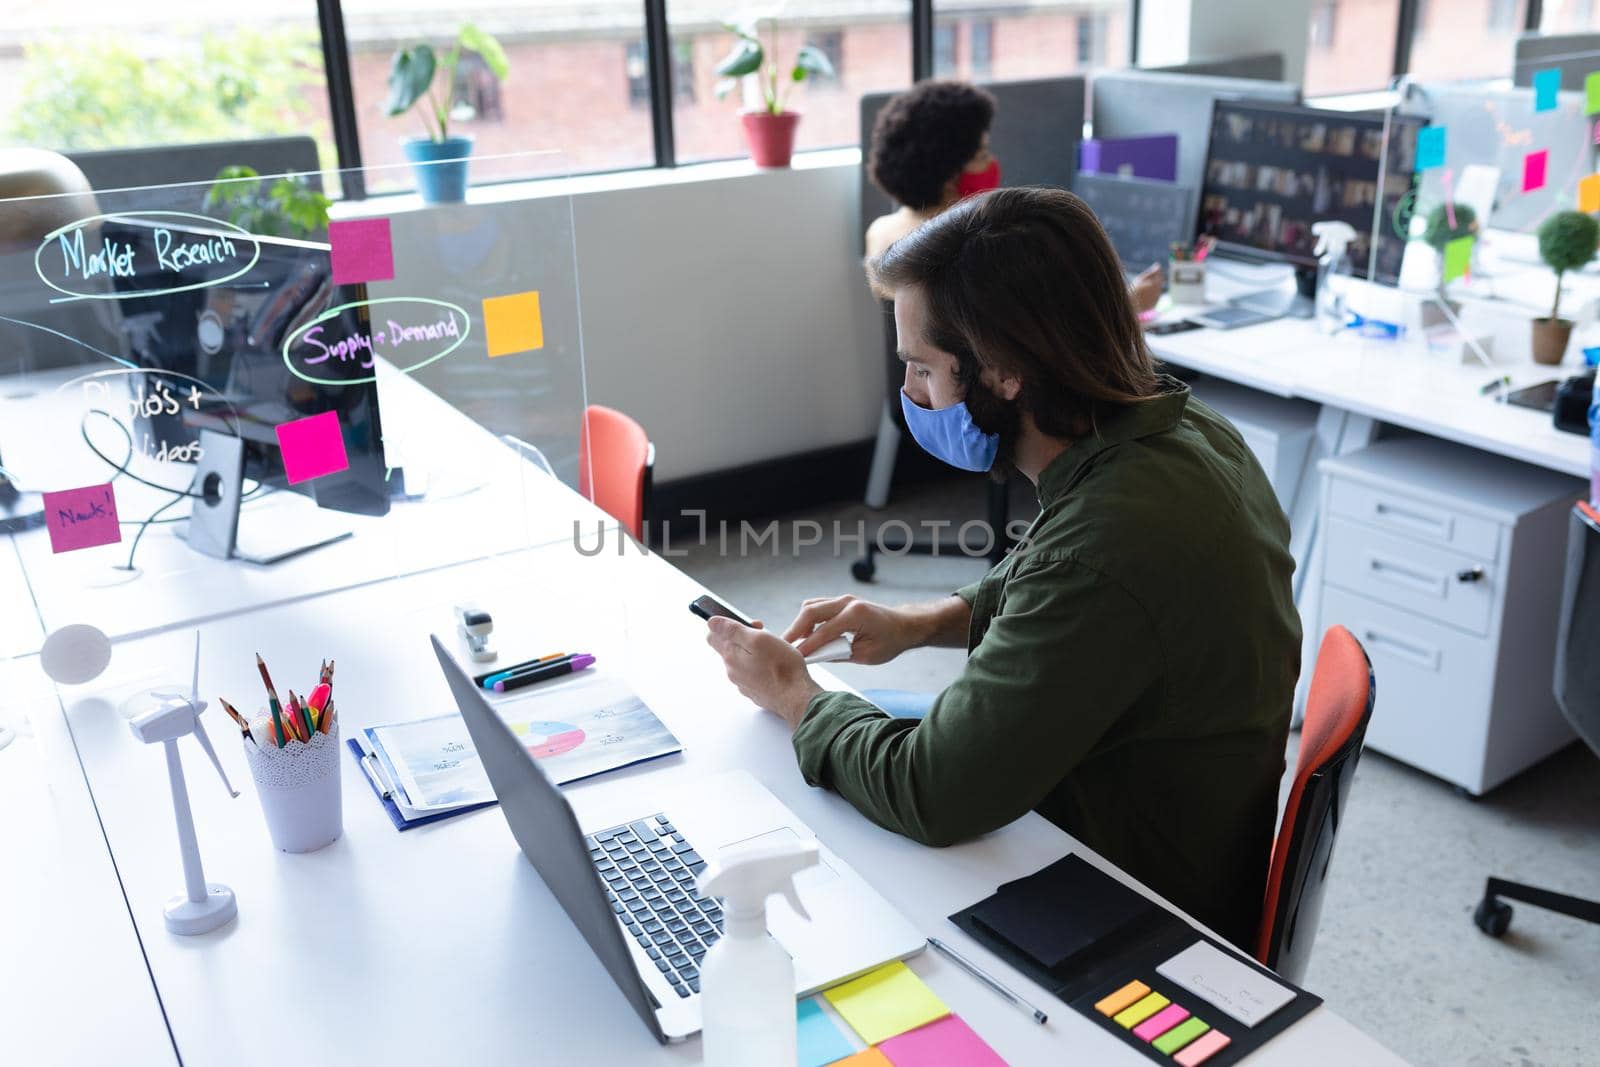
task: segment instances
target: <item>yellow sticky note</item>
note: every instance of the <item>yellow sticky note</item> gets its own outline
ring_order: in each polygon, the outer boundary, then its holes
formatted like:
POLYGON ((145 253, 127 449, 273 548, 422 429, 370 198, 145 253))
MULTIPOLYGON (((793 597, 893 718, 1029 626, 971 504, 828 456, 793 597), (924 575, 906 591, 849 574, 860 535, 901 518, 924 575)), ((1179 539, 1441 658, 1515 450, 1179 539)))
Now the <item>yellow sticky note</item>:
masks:
POLYGON ((897 961, 861 977, 825 991, 824 996, 867 1044, 873 1045, 948 1015, 950 1009, 903 963, 897 961))
POLYGON ((493 358, 511 354, 541 349, 544 343, 539 291, 528 291, 498 297, 486 298, 482 301, 488 357, 493 358))
POLYGON ((1600 173, 1588 175, 1578 182, 1578 211, 1589 213, 1600 211, 1600 173))

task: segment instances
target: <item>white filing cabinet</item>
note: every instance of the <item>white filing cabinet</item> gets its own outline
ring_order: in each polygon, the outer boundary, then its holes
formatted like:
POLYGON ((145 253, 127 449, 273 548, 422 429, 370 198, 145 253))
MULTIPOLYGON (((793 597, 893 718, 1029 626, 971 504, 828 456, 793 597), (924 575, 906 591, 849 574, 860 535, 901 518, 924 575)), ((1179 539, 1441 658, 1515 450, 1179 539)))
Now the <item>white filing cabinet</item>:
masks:
POLYGON ((1261 465, 1283 509, 1291 513, 1313 438, 1319 407, 1308 401, 1278 397, 1216 378, 1204 377, 1192 384, 1193 395, 1233 423, 1261 465))
POLYGON ((1554 703, 1552 676, 1569 508, 1588 488, 1569 477, 1429 438, 1408 436, 1321 461, 1323 503, 1322 584, 1317 632, 1342 623, 1362 642, 1374 667, 1377 697, 1366 744, 1479 795, 1568 743, 1574 737, 1554 703))

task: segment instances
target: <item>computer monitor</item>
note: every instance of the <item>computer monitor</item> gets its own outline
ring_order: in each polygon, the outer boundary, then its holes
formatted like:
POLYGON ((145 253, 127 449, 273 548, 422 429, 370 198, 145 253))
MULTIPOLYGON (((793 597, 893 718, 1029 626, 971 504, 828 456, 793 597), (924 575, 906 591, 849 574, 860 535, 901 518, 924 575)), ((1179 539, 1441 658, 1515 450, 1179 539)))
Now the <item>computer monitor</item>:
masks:
MULTIPOLYGON (((374 370, 360 361, 331 360, 317 370, 334 384, 313 382, 290 371, 282 352, 283 340, 296 328, 332 308, 358 301, 360 286, 333 286, 328 249, 308 241, 252 235, 260 254, 242 274, 232 262, 191 265, 187 275, 199 287, 142 295, 161 286, 158 280, 133 274, 115 279, 118 290, 130 294, 119 299, 129 355, 141 368, 179 373, 206 385, 196 404, 141 413, 136 421, 135 438, 162 442, 170 452, 198 443, 207 431, 237 440, 241 477, 272 489, 286 489, 310 496, 320 508, 375 517, 388 512, 391 483, 385 463, 374 370), (349 467, 293 486, 288 482, 275 428, 284 422, 335 411, 349 467)), ((133 212, 105 221, 106 238, 134 251, 133 264, 158 264, 157 241, 169 247, 187 242, 202 247, 219 233, 199 221, 177 223, 165 216, 156 225, 133 212)), ((297 542, 274 537, 271 551, 232 553, 266 563, 335 538, 322 532, 297 542)), ((365 306, 340 311, 334 323, 345 336, 370 331, 365 306)))
POLYGON ((1513 84, 1519 87, 1531 87, 1534 74, 1543 69, 1556 68, 1561 70, 1560 89, 1577 92, 1584 90, 1587 77, 1600 67, 1600 34, 1590 32, 1563 34, 1524 33, 1514 43, 1513 84))
POLYGON ((1304 295, 1315 278, 1313 223, 1326 220, 1347 221, 1358 235, 1348 250, 1355 275, 1366 278, 1372 262, 1374 280, 1391 285, 1397 281, 1406 240, 1384 223, 1413 185, 1416 137, 1423 120, 1409 116, 1345 112, 1219 100, 1214 109, 1196 234, 1216 237, 1218 252, 1246 259, 1294 265, 1304 295), (1371 258, 1374 236, 1378 247, 1375 261, 1371 258))

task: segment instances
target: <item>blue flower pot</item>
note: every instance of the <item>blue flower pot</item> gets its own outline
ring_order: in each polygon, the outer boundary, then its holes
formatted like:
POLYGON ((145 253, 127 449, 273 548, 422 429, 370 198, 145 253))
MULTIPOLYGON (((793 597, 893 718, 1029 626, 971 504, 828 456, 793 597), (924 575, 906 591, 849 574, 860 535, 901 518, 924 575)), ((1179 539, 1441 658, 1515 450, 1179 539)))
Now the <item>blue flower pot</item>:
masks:
POLYGON ((468 163, 473 144, 472 138, 458 136, 439 141, 428 139, 409 139, 403 145, 406 158, 414 165, 420 197, 427 203, 448 203, 464 201, 467 185, 468 163))

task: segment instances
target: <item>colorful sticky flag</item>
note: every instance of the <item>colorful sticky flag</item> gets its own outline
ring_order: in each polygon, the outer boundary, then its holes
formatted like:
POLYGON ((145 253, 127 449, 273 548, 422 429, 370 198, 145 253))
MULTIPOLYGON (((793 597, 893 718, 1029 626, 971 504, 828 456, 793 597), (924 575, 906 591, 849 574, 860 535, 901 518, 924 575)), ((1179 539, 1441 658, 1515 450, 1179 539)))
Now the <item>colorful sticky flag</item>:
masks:
POLYGON ((1415 170, 1420 171, 1436 168, 1444 165, 1446 154, 1446 126, 1429 126, 1420 129, 1417 136, 1416 161, 1415 170))
POLYGON ((1541 149, 1526 154, 1524 158, 1522 192, 1527 193, 1545 187, 1549 154, 1547 150, 1541 149))
POLYGON ((860 977, 825 991, 824 996, 867 1044, 875 1044, 949 1014, 949 1008, 902 962, 897 961, 860 977))
POLYGON ((1532 78, 1535 100, 1534 111, 1539 112, 1553 110, 1557 107, 1561 78, 1560 68, 1551 68, 1535 72, 1532 78))
POLYGON ((850 1056, 857 1050, 822 1007, 818 999, 814 997, 797 1002, 797 1042, 799 1067, 823 1067, 850 1056))
POLYGON ((1445 245, 1441 281, 1446 284, 1455 279, 1469 274, 1471 258, 1475 242, 1474 235, 1467 235, 1452 240, 1445 245))
POLYGON ((121 536, 113 486, 109 483, 41 494, 44 516, 53 554, 120 542, 121 536))
POLYGON ((1578 184, 1578 210, 1587 213, 1600 212, 1600 172, 1581 179, 1578 184))
POLYGON ((1006 1062, 959 1017, 952 1015, 883 1042, 880 1047, 893 1067, 1007 1067, 1006 1062))
POLYGON ((387 217, 329 222, 328 226, 332 265, 332 279, 335 285, 355 284, 394 279, 394 268, 390 221, 387 217))
POLYGON ((516 353, 541 349, 544 344, 539 291, 528 291, 498 297, 486 298, 482 301, 488 357, 493 358, 516 353))
POLYGON ((288 484, 292 485, 348 469, 349 462, 337 414, 331 411, 276 425, 275 430, 282 456, 288 484))
POLYGON ((1600 112, 1600 71, 1588 73, 1585 79, 1585 115, 1591 115, 1600 112))

